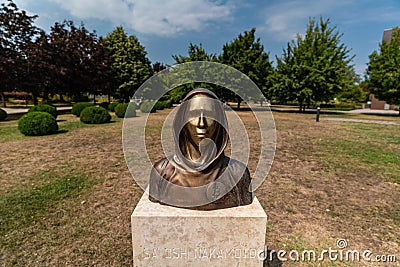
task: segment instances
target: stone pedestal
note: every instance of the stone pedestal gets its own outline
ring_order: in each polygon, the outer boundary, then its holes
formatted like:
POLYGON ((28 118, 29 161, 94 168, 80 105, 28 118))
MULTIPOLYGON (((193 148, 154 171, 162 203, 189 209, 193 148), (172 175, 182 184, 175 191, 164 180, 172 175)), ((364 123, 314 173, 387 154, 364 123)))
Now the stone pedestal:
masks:
POLYGON ((149 202, 146 192, 142 197, 131 216, 133 247, 133 256, 134 266, 247 266, 263 266, 264 250, 267 216, 256 197, 251 205, 218 210, 208 211, 191 210, 171 207, 149 202))

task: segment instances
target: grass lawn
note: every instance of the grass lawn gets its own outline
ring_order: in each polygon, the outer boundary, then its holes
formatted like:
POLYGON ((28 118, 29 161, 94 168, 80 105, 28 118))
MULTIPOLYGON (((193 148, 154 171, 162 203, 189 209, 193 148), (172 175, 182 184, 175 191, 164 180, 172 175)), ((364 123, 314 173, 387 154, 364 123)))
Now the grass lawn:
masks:
MULTIPOLYGON (((39 137, 25 137, 17 131, 17 121, 0 122, 0 264, 6 266, 132 266, 130 215, 143 192, 134 182, 125 164, 121 141, 122 120, 113 117, 113 123, 102 125, 84 125, 74 115, 60 115, 58 119, 61 133, 39 137)), ((346 238, 349 249, 371 250, 374 254, 395 254, 400 262, 400 125, 386 125, 333 121, 323 121, 316 124, 314 114, 274 113, 277 130, 277 151, 269 176, 256 193, 268 216, 266 241, 269 249, 278 250, 335 249, 337 239, 346 238)), ((169 110, 165 110, 151 115, 147 138, 155 145, 149 150, 153 159, 161 158, 158 135, 161 123, 169 110)), ((249 130, 250 140, 259 139, 254 118, 249 112, 238 112, 249 130)), ((347 264, 340 262, 333 263, 325 261, 324 266, 351 266, 368 265, 359 263, 347 264)), ((257 157, 250 157, 249 169, 253 173, 257 163, 257 157)), ((313 263, 285 263, 285 266, 318 266, 313 263)), ((386 119, 367 115, 368 119, 386 119)), ((356 116, 352 115, 348 118, 365 118, 356 116)))
POLYGON ((400 125, 400 116, 390 116, 380 115, 382 116, 374 115, 363 114, 353 113, 348 113, 344 114, 321 114, 321 119, 326 118, 340 118, 353 119, 370 120, 383 121, 387 121, 398 122, 400 125))

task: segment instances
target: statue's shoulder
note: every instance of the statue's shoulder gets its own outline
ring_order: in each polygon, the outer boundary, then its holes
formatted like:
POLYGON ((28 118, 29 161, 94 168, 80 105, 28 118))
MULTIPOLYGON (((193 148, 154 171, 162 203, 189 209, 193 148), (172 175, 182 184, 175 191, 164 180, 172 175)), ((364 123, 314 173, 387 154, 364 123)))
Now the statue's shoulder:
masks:
POLYGON ((236 176, 240 175, 240 176, 249 174, 249 171, 246 165, 240 161, 237 160, 226 156, 225 160, 227 165, 227 167, 232 175, 236 176))
POLYGON ((166 178, 165 175, 165 174, 170 175, 174 172, 175 168, 168 158, 162 158, 154 164, 154 168, 158 173, 160 175, 164 178, 166 178))
POLYGON ((163 158, 154 163, 154 165, 153 165, 155 169, 159 172, 165 168, 169 163, 169 162, 168 158, 163 158))

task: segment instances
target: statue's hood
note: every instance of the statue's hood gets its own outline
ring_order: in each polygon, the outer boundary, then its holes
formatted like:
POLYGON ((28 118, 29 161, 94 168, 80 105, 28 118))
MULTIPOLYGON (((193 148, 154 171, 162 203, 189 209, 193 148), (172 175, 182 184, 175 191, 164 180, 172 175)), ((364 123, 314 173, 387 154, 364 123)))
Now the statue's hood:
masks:
POLYGON ((229 139, 227 118, 222 104, 214 93, 207 89, 199 88, 191 91, 186 95, 178 109, 173 122, 173 130, 175 145, 175 154, 169 159, 174 166, 187 171, 201 171, 206 169, 218 160, 224 156, 224 150, 226 147, 229 139), (213 142, 207 142, 204 140, 201 142, 200 151, 204 152, 199 160, 195 161, 188 160, 185 156, 185 154, 190 153, 184 146, 194 146, 190 139, 188 139, 183 128, 188 121, 187 113, 190 100, 194 97, 200 94, 209 97, 211 101, 215 102, 216 116, 214 119, 218 124, 217 128, 212 138, 213 142))

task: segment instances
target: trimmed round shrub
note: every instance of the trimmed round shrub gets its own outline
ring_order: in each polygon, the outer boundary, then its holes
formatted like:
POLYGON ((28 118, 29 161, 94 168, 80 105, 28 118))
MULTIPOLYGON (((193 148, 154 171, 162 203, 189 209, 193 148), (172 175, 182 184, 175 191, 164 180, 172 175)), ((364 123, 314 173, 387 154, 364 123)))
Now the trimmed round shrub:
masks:
POLYGON ((81 112, 87 107, 90 107, 94 105, 91 103, 84 102, 80 102, 75 104, 74 104, 72 108, 72 114, 77 115, 75 116, 80 117, 81 112))
POLYGON ((108 109, 109 110, 113 112, 115 111, 115 107, 121 103, 115 102, 111 102, 110 104, 109 102, 108 109))
POLYGON ((38 105, 31 107, 28 112, 46 112, 53 116, 55 118, 57 118, 57 114, 58 115, 56 107, 53 106, 48 104, 38 104, 38 105))
POLYGON ((144 100, 140 106, 140 109, 142 113, 151 113, 156 111, 155 106, 155 104, 152 108, 152 106, 154 103, 154 101, 150 101, 146 100, 145 101, 144 100))
POLYGON ((7 112, 5 110, 1 109, 0 110, 0 121, 1 121, 5 120, 7 116, 7 112))
POLYGON ((154 106, 154 109, 157 110, 163 110, 164 108, 164 103, 161 101, 157 101, 154 106))
POLYGON ((119 103, 115 108, 115 112, 116 116, 120 118, 129 117, 135 117, 136 115, 136 107, 135 103, 119 103))
POLYGON ((111 116, 107 110, 101 107, 91 106, 84 109, 83 109, 80 115, 80 120, 85 123, 90 124, 100 124, 110 122, 111 118, 111 116))
POLYGON ((55 133, 58 131, 58 125, 55 118, 47 112, 36 111, 32 111, 22 116, 18 121, 18 130, 25 135, 30 136, 34 136, 45 135, 55 133))
POLYGON ((161 110, 165 108, 170 108, 172 106, 170 101, 168 100, 164 101, 157 101, 154 107, 154 109, 159 110, 161 110))
POLYGON ((165 107, 168 108, 172 108, 173 107, 173 103, 171 99, 164 101, 165 103, 165 107))
POLYGON ((99 106, 102 107, 107 110, 109 105, 109 103, 107 102, 103 102, 99 103, 99 106))

